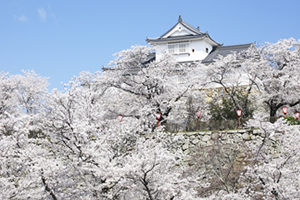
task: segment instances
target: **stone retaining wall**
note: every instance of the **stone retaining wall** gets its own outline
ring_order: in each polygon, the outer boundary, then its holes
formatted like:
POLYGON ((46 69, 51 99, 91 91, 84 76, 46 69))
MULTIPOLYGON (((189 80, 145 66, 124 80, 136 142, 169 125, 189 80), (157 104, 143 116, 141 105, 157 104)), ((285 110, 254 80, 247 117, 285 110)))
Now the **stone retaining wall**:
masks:
POLYGON ((223 141, 228 144, 229 143, 233 144, 234 143, 238 143, 244 141, 252 141, 259 145, 260 144, 262 143, 262 139, 261 134, 259 130, 228 130, 230 131, 204 132, 190 132, 184 133, 184 137, 185 137, 184 141, 180 142, 182 150, 183 150, 185 154, 188 154, 196 148, 194 147, 198 147, 212 145, 212 140, 218 137, 223 141))
MULTIPOLYGON (((202 121, 198 122, 197 119, 195 119, 186 124, 175 124, 169 123, 165 124, 165 130, 171 132, 190 131, 196 131, 199 125, 200 130, 208 130, 212 131, 217 130, 236 129, 238 128, 238 120, 214 120, 202 121)), ((248 118, 242 118, 241 121, 241 127, 243 127, 243 124, 250 119, 248 118)))

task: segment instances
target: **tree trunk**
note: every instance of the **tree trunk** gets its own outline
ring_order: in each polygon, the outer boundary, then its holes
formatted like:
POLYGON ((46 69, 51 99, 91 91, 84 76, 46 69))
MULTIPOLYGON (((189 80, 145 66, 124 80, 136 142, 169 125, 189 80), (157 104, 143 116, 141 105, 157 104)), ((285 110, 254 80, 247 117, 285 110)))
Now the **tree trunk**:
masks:
POLYGON ((273 106, 269 106, 270 110, 270 122, 273 123, 276 121, 276 116, 275 118, 276 112, 278 109, 278 107, 273 106))

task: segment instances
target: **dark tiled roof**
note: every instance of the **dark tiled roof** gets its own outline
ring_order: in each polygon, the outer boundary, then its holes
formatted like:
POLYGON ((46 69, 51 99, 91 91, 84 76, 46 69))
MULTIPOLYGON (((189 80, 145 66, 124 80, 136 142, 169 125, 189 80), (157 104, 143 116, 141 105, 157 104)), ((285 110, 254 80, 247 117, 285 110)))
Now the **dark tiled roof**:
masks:
POLYGON ((156 53, 151 53, 147 55, 147 60, 142 63, 142 64, 146 64, 151 62, 155 60, 156 56, 156 53))
POLYGON ((162 42, 171 41, 169 42, 173 41, 184 40, 189 40, 197 38, 205 37, 205 34, 201 35, 192 35, 178 36, 174 37, 162 38, 161 37, 157 39, 148 38, 146 39, 148 43, 151 42, 149 43, 154 42, 162 42))
POLYGON ((202 59, 202 63, 208 63, 212 62, 220 56, 220 55, 224 57, 232 53, 232 52, 236 52, 238 53, 242 51, 247 50, 254 43, 250 43, 248 44, 233 45, 229 46, 218 46, 212 50, 208 56, 203 60, 202 59))

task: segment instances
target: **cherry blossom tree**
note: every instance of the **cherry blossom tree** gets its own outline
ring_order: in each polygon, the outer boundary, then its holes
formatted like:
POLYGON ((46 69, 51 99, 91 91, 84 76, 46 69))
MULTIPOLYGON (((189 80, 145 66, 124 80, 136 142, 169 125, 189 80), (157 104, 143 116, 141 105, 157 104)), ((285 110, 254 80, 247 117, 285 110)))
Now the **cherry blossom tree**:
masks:
POLYGON ((221 88, 224 92, 230 99, 234 105, 236 111, 238 109, 243 109, 242 116, 245 117, 249 117, 251 113, 249 110, 250 108, 250 102, 254 96, 253 89, 257 88, 257 75, 256 71, 260 63, 261 62, 257 59, 256 48, 253 46, 246 51, 243 51, 239 53, 235 52, 224 57, 220 56, 217 60, 205 68, 205 72, 207 76, 208 80, 207 89, 216 90, 221 88))
POLYGON ((248 106, 249 100, 253 94, 260 92, 261 97, 258 99, 269 108, 270 116, 272 118, 276 115, 276 111, 281 107, 285 105, 292 107, 300 103, 298 96, 299 90, 299 79, 297 71, 299 67, 300 53, 299 42, 292 38, 288 39, 280 40, 275 44, 267 43, 258 47, 259 48, 253 47, 244 52, 236 53, 235 52, 225 57, 221 57, 207 67, 206 73, 213 84, 207 88, 216 88, 221 87, 230 98, 236 109, 243 109, 242 115, 245 116, 249 115, 249 110, 248 106), (238 94, 241 89, 246 97, 242 102, 238 94))
POLYGON ((32 131, 36 131, 34 126, 31 122, 39 118, 41 113, 43 112, 47 84, 47 79, 43 78, 31 71, 23 71, 24 75, 10 75, 2 73, 0 81, 1 104, 0 121, 1 126, 0 135, 0 179, 1 190, 0 195, 2 199, 25 199, 33 196, 37 198, 44 198, 46 194, 44 191, 46 185, 42 181, 42 176, 39 165, 49 163, 47 159, 47 150, 43 149, 38 143, 35 138, 30 138, 32 131))
POLYGON ((195 186, 199 189, 199 194, 205 199, 234 199, 238 200, 249 199, 272 199, 276 200, 281 199, 297 199, 299 196, 299 151, 299 127, 290 125, 282 118, 278 119, 275 123, 268 122, 268 115, 261 113, 256 113, 253 119, 249 120, 246 125, 249 128, 255 128, 259 130, 258 140, 251 140, 244 143, 238 149, 236 145, 218 144, 218 139, 213 141, 219 145, 213 145, 205 147, 201 147, 201 150, 196 152, 200 158, 199 160, 192 157, 192 166, 195 170, 201 167, 201 171, 192 171, 199 174, 199 177, 203 177, 201 183, 195 186), (235 158, 237 157, 236 150, 243 154, 244 158, 237 163, 235 158), (228 147, 235 151, 227 151, 228 147))
POLYGON ((106 86, 99 87, 99 78, 89 73, 82 73, 79 77, 75 77, 66 87, 65 93, 53 90, 47 98, 47 104, 48 110, 37 126, 42 127, 44 137, 43 142, 44 148, 49 150, 50 156, 57 168, 49 168, 43 167, 43 179, 47 187, 48 195, 54 198, 73 198, 77 197, 93 199, 126 199, 137 196, 141 199, 162 199, 169 198, 178 199, 182 197, 193 198, 193 190, 188 187, 188 182, 180 176, 180 168, 176 167, 183 155, 178 152, 171 151, 175 145, 171 141, 176 142, 175 136, 166 138, 165 133, 156 136, 141 129, 138 121, 126 121, 120 122, 115 119, 107 119, 105 98, 106 86))
POLYGON ((244 179, 247 184, 247 192, 250 197, 259 195, 269 199, 297 199, 299 196, 299 164, 298 166, 299 158, 299 127, 289 125, 286 121, 281 118, 277 120, 274 124, 267 122, 267 115, 260 114, 255 117, 256 118, 247 122, 247 127, 257 127, 261 132, 263 138, 262 143, 258 145, 250 144, 249 146, 254 156, 253 158, 254 166, 252 167, 248 167, 244 179))
POLYGON ((47 78, 43 78, 38 75, 33 71, 23 71, 23 75, 11 75, 2 73, 0 80, 0 96, 1 100, 0 111, 0 122, 3 127, 2 131, 7 134, 14 130, 14 126, 22 124, 24 127, 29 125, 35 118, 39 118, 39 113, 44 111, 45 105, 45 97, 47 93, 46 89, 48 85, 47 78))
POLYGON ((299 85, 299 72, 298 74, 300 63, 300 42, 292 38, 288 39, 279 40, 276 44, 267 43, 259 48, 260 59, 262 63, 259 67, 258 74, 258 78, 260 78, 261 82, 260 90, 262 91, 262 95, 263 101, 269 108, 270 112, 270 117, 274 117, 276 115, 276 111, 281 107, 285 105, 288 105, 292 107, 300 103, 299 94, 298 96, 300 90, 299 85))
MULTIPOLYGON (((179 105, 186 101, 187 97, 194 87, 196 81, 199 82, 194 75, 194 69, 200 66, 198 63, 188 64, 177 63, 175 59, 169 54, 164 54, 160 60, 155 60, 148 62, 149 56, 153 53, 154 49, 144 46, 133 46, 132 49, 122 51, 114 55, 117 57, 109 64, 114 65, 105 71, 106 85, 115 89, 114 92, 120 94, 116 99, 114 95, 111 95, 112 102, 109 106, 111 111, 117 113, 123 111, 121 114, 125 117, 133 117, 140 120, 143 120, 146 125, 155 128, 155 123, 156 113, 162 113, 161 122, 162 123, 166 122, 179 105)), ((176 116, 174 112, 172 116, 176 116)))
POLYGON ((204 181, 204 174, 186 173, 189 166, 185 164, 187 156, 182 153, 181 146, 184 135, 166 132, 161 128, 155 129, 156 120, 154 115, 158 112, 162 113, 162 122, 177 120, 176 116, 186 104, 189 97, 196 98, 200 94, 199 90, 204 86, 205 78, 209 78, 210 82, 221 86, 237 107, 245 109, 248 105, 246 101, 240 102, 236 96, 237 90, 242 89, 245 95, 250 95, 254 87, 260 89, 264 102, 270 99, 292 106, 298 102, 296 95, 291 95, 287 89, 299 92, 295 73, 298 65, 298 43, 290 38, 260 49, 261 59, 244 53, 244 60, 237 54, 230 55, 215 62, 212 71, 207 70, 204 74, 197 68, 210 69, 197 63, 189 65, 179 64, 167 53, 162 60, 147 62, 154 49, 140 46, 117 53, 111 69, 93 74, 84 71, 65 85, 65 91, 47 91, 47 80, 29 70, 22 75, 0 74, 0 170, 0 199, 93 199, 116 200, 139 199, 179 199, 218 199, 297 199, 299 195, 299 128, 288 124, 280 118, 274 124, 267 122, 266 116, 259 114, 247 123, 247 127, 260 129, 261 142, 247 142, 242 145, 231 145, 223 143, 218 146, 201 147, 200 154, 194 154, 194 166, 210 165, 204 181), (241 152, 247 155, 247 162, 237 166, 236 161, 241 152), (116 117, 119 113, 124 116, 123 121, 118 121, 116 117), (278 90, 272 91, 274 85, 279 85, 278 90), (213 158, 217 158, 222 162, 216 163, 213 158), (207 158, 206 151, 212 153, 207 158), (269 51, 273 54, 261 54, 269 51), (264 63, 266 67, 259 71, 264 63))

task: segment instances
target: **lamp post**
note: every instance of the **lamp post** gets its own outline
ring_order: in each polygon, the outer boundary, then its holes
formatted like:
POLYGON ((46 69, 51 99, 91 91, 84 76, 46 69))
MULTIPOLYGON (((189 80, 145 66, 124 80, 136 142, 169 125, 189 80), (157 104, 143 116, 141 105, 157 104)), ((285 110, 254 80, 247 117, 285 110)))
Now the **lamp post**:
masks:
POLYGON ((156 115, 157 121, 158 119, 157 124, 157 129, 159 126, 159 121, 161 117, 162 114, 158 112, 156 115))
POLYGON ((294 113, 296 121, 297 119, 298 121, 300 114, 300 113, 298 111, 294 113))
POLYGON ((283 108, 282 106, 282 111, 284 115, 284 117, 286 117, 287 111, 287 107, 285 105, 283 108))
POLYGON ((201 111, 196 111, 196 113, 198 120, 198 132, 200 129, 200 123, 201 111))
POLYGON ((242 110, 239 109, 237 110, 236 111, 238 117, 239 125, 239 130, 240 128, 240 119, 242 111, 242 110))
POLYGON ((122 115, 118 115, 118 120, 121 122, 123 118, 123 116, 122 115))

